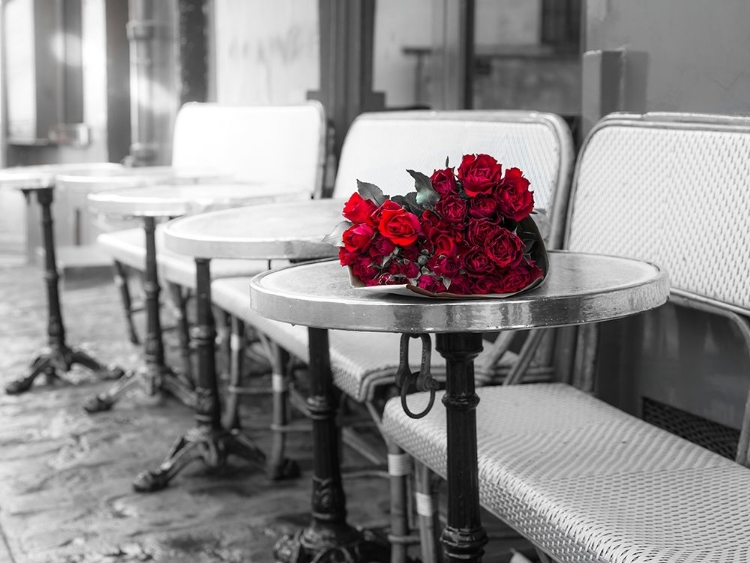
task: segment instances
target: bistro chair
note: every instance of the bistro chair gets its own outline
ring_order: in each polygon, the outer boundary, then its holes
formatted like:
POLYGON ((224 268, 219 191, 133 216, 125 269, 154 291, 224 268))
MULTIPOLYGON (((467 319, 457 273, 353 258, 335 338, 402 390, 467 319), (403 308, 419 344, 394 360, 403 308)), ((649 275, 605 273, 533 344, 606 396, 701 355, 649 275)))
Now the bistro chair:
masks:
MULTIPOLYGON (((549 216, 548 244, 554 248, 561 240, 567 188, 573 160, 572 142, 566 124, 556 115, 524 111, 480 111, 418 112, 364 113, 354 121, 346 137, 332 197, 346 200, 356 189, 358 179, 376 184, 387 194, 402 194, 413 190, 413 181, 405 169, 419 170, 429 175, 449 157, 451 165, 457 165, 464 153, 489 153, 500 161, 523 169, 535 189, 536 206, 549 216)), ((378 391, 392 388, 399 361, 399 335, 383 333, 356 333, 345 331, 329 331, 330 353, 334 382, 351 400, 365 404, 378 425, 382 406, 378 391)), ((253 326, 264 338, 304 362, 308 361, 308 333, 305 328, 269 320, 254 313, 250 306, 249 277, 215 280, 212 285, 212 298, 215 304, 240 320, 253 326)), ((275 443, 270 466, 272 476, 283 473, 283 445, 286 428, 285 397, 290 387, 277 349, 272 386, 275 394, 275 443)), ((508 374, 514 364, 507 354, 510 339, 503 337, 489 343, 477 363, 485 380, 490 382, 508 374)), ((411 472, 411 461, 398 449, 389 444, 388 465, 391 478, 397 480, 399 490, 404 490, 404 481, 411 472)), ((382 456, 344 427, 346 440, 372 461, 381 461, 382 456)), ((407 532, 404 521, 392 524, 392 539, 404 548, 407 532)), ((537 362, 527 370, 535 380, 547 379, 552 369, 537 362)), ((432 372, 439 378, 445 371, 444 361, 436 353, 432 358, 432 372)), ((229 398, 230 424, 237 424, 236 398, 229 398)), ((404 513, 403 500, 394 496, 393 517, 404 513)), ((525 355, 531 357, 536 349, 525 349, 525 355)), ((232 378, 235 385, 239 377, 234 371, 232 378)), ((540 343, 533 336, 527 342, 540 343)))
MULTIPOLYGON (((745 410, 735 462, 613 407, 563 382, 478 388, 477 426, 480 500, 482 506, 530 540, 538 548, 542 561, 627 563, 646 562, 722 562, 750 560, 750 477, 748 453, 750 411, 745 410)), ((665 370, 682 366, 678 346, 680 329, 670 312, 688 307, 722 318, 732 325, 746 357, 750 360, 750 288, 745 271, 750 229, 747 188, 750 183, 750 119, 723 116, 667 114, 613 114, 593 128, 581 150, 574 175, 564 248, 574 251, 618 255, 652 262, 667 270, 671 283, 671 304, 641 317, 644 329, 640 339, 665 370)), ((381 424, 386 436, 439 475, 446 474, 446 411, 435 407, 424 419, 409 419, 398 401, 388 401, 381 424)), ((703 355, 720 359, 723 343, 704 342, 703 355)), ((410 408, 417 410, 427 404, 428 395, 420 393, 409 396, 410 408)))
MULTIPOLYGON (((237 181, 294 185, 309 190, 311 197, 320 193, 322 186, 326 128, 323 106, 316 101, 300 105, 243 107, 204 103, 189 103, 180 108, 174 128, 172 166, 188 168, 202 167, 237 181)), ((145 237, 143 229, 137 228, 101 234, 96 241, 114 260, 115 280, 119 288, 131 340, 138 342, 133 322, 134 310, 128 284, 128 269, 143 271, 145 267, 145 237)), ((177 308, 179 332, 183 356, 187 354, 186 292, 195 289, 195 263, 191 258, 165 250, 160 228, 156 229, 157 261, 160 277, 166 282, 177 308)), ((267 261, 237 260, 215 260, 212 264, 212 277, 217 278, 255 274, 269 267, 267 261)))

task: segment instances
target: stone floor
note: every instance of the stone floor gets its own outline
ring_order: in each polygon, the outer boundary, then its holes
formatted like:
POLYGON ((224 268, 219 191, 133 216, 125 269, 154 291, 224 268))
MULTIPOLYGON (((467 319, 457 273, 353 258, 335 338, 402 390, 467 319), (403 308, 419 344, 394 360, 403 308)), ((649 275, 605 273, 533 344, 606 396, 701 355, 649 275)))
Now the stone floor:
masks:
MULTIPOLYGON (((190 410, 173 400, 155 401, 145 396, 129 396, 110 411, 89 417, 80 407, 85 398, 108 387, 78 367, 70 373, 71 384, 48 386, 40 379, 31 392, 17 397, 0 394, 0 562, 28 563, 73 563, 157 561, 164 562, 271 562, 273 545, 283 530, 291 530, 308 522, 311 452, 309 434, 291 435, 290 452, 302 464, 303 477, 290 482, 272 483, 243 460, 233 460, 228 468, 213 473, 197 464, 183 471, 168 489, 154 494, 133 493, 130 480, 141 470, 157 466, 174 440, 192 425, 190 410)), ((41 273, 36 267, 0 266, 0 384, 19 376, 44 342, 46 313, 41 273)), ((63 300, 68 342, 83 348, 100 360, 131 368, 139 363, 140 350, 126 342, 115 289, 110 280, 75 280, 65 283, 63 300)), ((387 521, 387 481, 374 479, 347 482, 350 521, 365 525, 384 525, 387 521)), ((257 396, 243 410, 243 417, 259 425, 270 424, 268 401, 257 396)), ((268 431, 248 432, 266 450, 270 443, 268 431)), ((362 465, 363 460, 347 448, 344 462, 362 465)))
MULTIPOLYGON (((233 460, 227 468, 214 473, 197 464, 188 468, 165 491, 141 495, 132 491, 131 481, 140 470, 157 466, 174 440, 193 424, 190 410, 171 399, 155 400, 144 395, 130 395, 108 412, 90 416, 80 408, 85 398, 109 386, 78 367, 68 375, 69 383, 47 385, 41 378, 30 393, 12 397, 0 392, 0 563, 127 563, 145 561, 190 563, 219 562, 273 562, 272 547, 282 532, 295 530, 309 521, 311 450, 309 434, 290 434, 290 455, 302 465, 301 479, 273 483, 243 460, 233 460)), ((118 297, 110 278, 88 276, 64 281, 62 296, 68 343, 82 347, 103 362, 131 368, 139 364, 140 349, 126 342, 118 297)), ((20 375, 45 341, 46 305, 40 269, 0 259, 0 385, 20 375)), ((388 520, 388 483, 382 478, 346 480, 349 521, 365 527, 384 527, 388 520)), ((248 399, 243 408, 243 419, 261 427, 270 424, 270 403, 261 396, 248 399)), ((513 551, 501 541, 489 561, 508 561, 513 551)), ((361 466, 366 462, 348 447, 344 449, 344 466, 361 466)), ((270 443, 269 432, 261 429, 248 432, 266 451, 270 443)), ((176 362, 173 337, 167 335, 167 357, 176 362)))

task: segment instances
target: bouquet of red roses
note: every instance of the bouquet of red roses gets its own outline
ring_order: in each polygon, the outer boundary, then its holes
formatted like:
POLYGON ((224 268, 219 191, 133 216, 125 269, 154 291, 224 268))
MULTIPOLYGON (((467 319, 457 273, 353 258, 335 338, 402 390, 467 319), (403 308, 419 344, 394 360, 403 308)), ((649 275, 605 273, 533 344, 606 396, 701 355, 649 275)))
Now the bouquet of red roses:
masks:
POLYGON ((452 167, 436 170, 430 177, 412 170, 406 170, 414 178, 416 190, 403 196, 387 196, 375 185, 358 181, 358 193, 354 193, 344 205, 343 215, 346 219, 326 240, 341 247, 339 253, 340 264, 349 267, 355 284, 364 286, 401 285, 412 291, 433 296, 455 296, 501 294, 508 295, 537 286, 546 276, 547 259, 541 235, 531 217, 534 201, 529 182, 518 168, 504 169, 492 156, 480 155, 464 155, 456 173, 452 167))

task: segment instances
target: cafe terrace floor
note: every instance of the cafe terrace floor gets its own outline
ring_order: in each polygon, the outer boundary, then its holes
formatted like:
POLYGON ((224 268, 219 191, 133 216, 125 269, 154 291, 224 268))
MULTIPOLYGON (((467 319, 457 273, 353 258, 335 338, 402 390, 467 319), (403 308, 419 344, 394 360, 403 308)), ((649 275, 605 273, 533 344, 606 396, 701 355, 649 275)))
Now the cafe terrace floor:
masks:
MULTIPOLYGON (((126 563, 146 561, 191 563, 226 562, 264 563, 273 561, 272 548, 279 535, 308 523, 312 451, 308 434, 290 434, 290 455, 300 463, 303 473, 298 480, 273 483, 245 462, 234 458, 226 469, 211 472, 198 463, 183 471, 165 491, 142 495, 132 491, 131 480, 143 469, 156 467, 174 440, 192 425, 191 411, 173 399, 155 400, 144 395, 129 395, 110 411, 90 416, 80 408, 85 398, 110 386, 77 367, 69 375, 70 382, 50 386, 40 377, 30 393, 15 397, 0 392, 0 563, 126 563)), ((84 348, 102 362, 133 368, 140 364, 141 349, 127 342, 117 292, 107 272, 69 274, 61 285, 67 342, 84 348)), ((0 257, 0 383, 2 387, 23 372, 46 339, 46 309, 41 269, 0 257)), ((388 482, 382 478, 345 480, 350 523, 383 528, 388 522, 388 482)), ((257 425, 270 425, 270 402, 266 396, 254 396, 243 402, 243 421, 257 425)), ((525 544, 508 540, 491 543, 486 561, 509 561, 513 546, 531 554, 525 544)), ((344 450, 344 467, 362 467, 367 462, 347 446, 344 450)), ((271 434, 261 429, 248 432, 268 452, 271 434)), ((167 358, 177 363, 176 336, 166 333, 167 358)), ((490 535, 505 535, 488 517, 490 535)), ((269 375, 253 379, 254 384, 269 387, 269 375)), ((142 313, 135 317, 142 332, 144 320, 142 313)), ((167 309, 164 325, 171 325, 167 309)))

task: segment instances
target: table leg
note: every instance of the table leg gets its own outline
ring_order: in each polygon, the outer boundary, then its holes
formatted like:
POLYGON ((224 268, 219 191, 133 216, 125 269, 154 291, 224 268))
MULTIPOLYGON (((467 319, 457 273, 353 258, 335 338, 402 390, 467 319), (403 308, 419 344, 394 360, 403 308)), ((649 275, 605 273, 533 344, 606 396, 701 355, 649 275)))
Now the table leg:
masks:
POLYGON ((193 338, 196 342, 198 365, 196 387, 195 426, 176 442, 157 470, 141 472, 134 482, 134 489, 138 492, 152 492, 165 488, 178 473, 194 461, 201 461, 210 468, 218 468, 225 464, 229 455, 238 455, 261 468, 265 466, 265 455, 253 442, 239 431, 230 431, 223 429, 220 420, 220 407, 215 360, 215 346, 216 330, 211 306, 210 283, 210 260, 196 258, 196 297, 197 325, 193 331, 193 338))
POLYGON ((309 352, 310 395, 306 402, 313 426, 312 522, 308 527, 293 535, 285 535, 276 543, 274 555, 278 563, 304 563, 389 561, 389 547, 374 543, 346 522, 346 501, 342 485, 339 448, 339 430, 336 423, 336 402, 330 364, 328 333, 327 329, 309 328, 309 352))
POLYGON ((144 217, 144 226, 146 245, 146 262, 144 288, 146 305, 147 329, 144 346, 145 365, 134 372, 130 372, 121 377, 116 384, 104 393, 92 397, 83 405, 86 412, 93 413, 109 410, 126 392, 138 386, 144 387, 149 395, 154 395, 163 390, 168 392, 188 406, 195 406, 195 396, 190 382, 181 380, 165 363, 159 304, 159 296, 161 289, 159 285, 157 271, 154 217, 144 217))
POLYGON ((58 377, 58 372, 67 372, 75 364, 79 364, 95 372, 104 379, 118 378, 123 373, 121 369, 104 367, 92 357, 80 349, 68 347, 65 341, 65 330, 62 315, 59 294, 59 275, 56 262, 52 209, 53 195, 53 187, 36 190, 37 199, 42 211, 41 219, 45 257, 45 271, 44 275, 46 284, 48 309, 48 347, 33 361, 28 374, 8 384, 5 391, 9 394, 19 394, 29 390, 37 376, 43 372, 49 380, 58 377))
POLYGON ((449 562, 480 562, 488 539, 481 523, 479 499, 476 421, 476 408, 479 402, 475 389, 473 360, 482 350, 482 334, 466 333, 437 334, 436 349, 447 360, 446 391, 443 400, 446 409, 447 425, 448 522, 440 538, 449 562))

